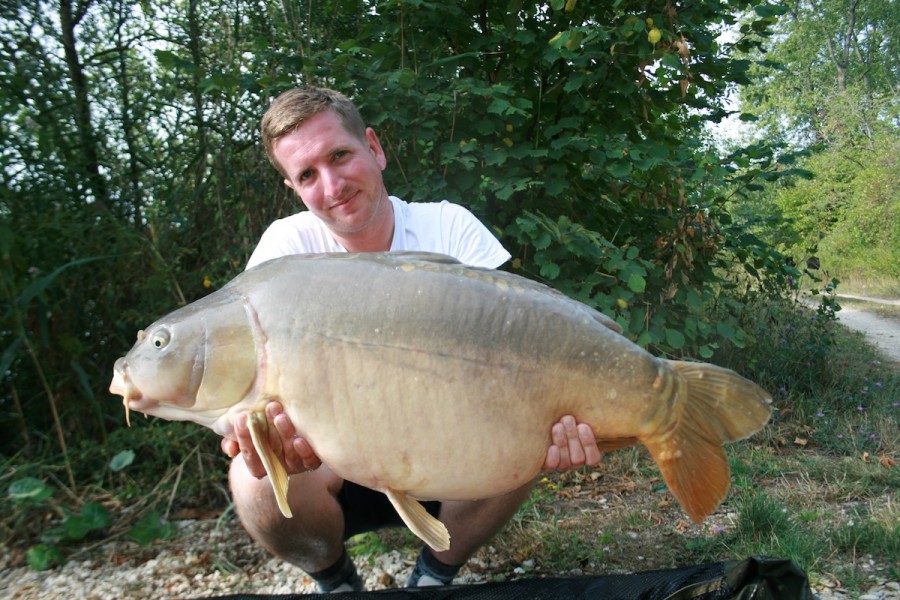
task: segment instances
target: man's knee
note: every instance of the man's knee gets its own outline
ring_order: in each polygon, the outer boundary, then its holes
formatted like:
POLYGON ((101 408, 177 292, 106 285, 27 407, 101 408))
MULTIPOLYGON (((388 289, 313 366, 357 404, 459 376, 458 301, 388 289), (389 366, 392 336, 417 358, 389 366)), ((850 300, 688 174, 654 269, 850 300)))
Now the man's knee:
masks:
POLYGON ((342 481, 324 466, 317 471, 291 476, 288 498, 294 516, 286 519, 279 510, 268 477, 258 480, 248 472, 241 458, 237 457, 232 462, 229 476, 236 513, 247 532, 260 544, 275 555, 302 568, 308 572, 315 572, 330 566, 338 559, 343 549, 343 535, 344 524, 343 513, 336 497, 342 481))
POLYGON ((238 456, 232 460, 229 472, 229 482, 236 513, 244 526, 254 533, 269 530, 276 530, 283 524, 285 519, 278 509, 272 488, 268 478, 258 479, 252 476, 246 468, 242 458, 238 456))

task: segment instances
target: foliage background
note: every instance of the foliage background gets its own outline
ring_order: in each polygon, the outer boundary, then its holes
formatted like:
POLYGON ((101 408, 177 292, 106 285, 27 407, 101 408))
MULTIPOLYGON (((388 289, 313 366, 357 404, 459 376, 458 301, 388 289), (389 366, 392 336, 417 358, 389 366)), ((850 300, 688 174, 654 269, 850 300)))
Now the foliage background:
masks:
MULTIPOLYGON (((60 476, 73 491, 121 477, 105 467, 119 450, 137 444, 122 433, 121 407, 106 392, 112 363, 131 346, 136 331, 172 308, 202 296, 238 274, 267 223, 300 209, 257 147, 257 122, 271 99, 284 89, 303 83, 334 87, 353 97, 389 152, 388 191, 411 201, 449 199, 474 210, 514 254, 511 270, 546 282, 618 319, 633 340, 661 355, 719 360, 735 357, 752 336, 758 296, 788 293, 800 278, 814 249, 848 272, 897 276, 896 96, 896 7, 863 8, 859 2, 683 1, 550 2, 302 1, 13 0, 0 5, 0 176, 0 287, 5 305, 0 314, 0 452, 14 462, 39 458, 68 467, 60 476), (739 112, 726 103, 728 91, 743 88, 744 120, 758 122, 757 133, 728 148, 717 142, 707 127, 739 112), (822 3, 835 14, 836 29, 821 35, 802 32, 822 3), (843 70, 828 66, 828 39, 841 40, 855 38, 843 70), (801 54, 790 45, 797 38, 823 42, 801 54), (789 93, 799 71, 811 91, 789 93), (835 91, 818 106, 816 90, 834 83, 835 91)), ((146 454, 179 447, 168 432, 146 454)), ((732 367, 753 368, 738 357, 732 367)))

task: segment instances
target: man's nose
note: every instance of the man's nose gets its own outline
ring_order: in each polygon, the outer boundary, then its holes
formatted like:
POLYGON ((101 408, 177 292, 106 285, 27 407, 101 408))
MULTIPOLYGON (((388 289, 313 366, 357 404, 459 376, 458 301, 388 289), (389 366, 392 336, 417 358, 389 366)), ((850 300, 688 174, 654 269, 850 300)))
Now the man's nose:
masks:
POLYGON ((328 169, 322 172, 323 190, 326 196, 336 198, 341 196, 345 181, 342 175, 335 169, 328 169))

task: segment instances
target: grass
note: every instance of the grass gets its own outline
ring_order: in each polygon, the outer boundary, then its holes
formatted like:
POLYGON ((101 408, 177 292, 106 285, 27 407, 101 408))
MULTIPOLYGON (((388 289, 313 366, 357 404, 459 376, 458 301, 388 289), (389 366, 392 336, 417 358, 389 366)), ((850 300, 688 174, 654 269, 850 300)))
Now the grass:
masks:
POLYGON ((846 276, 840 276, 839 293, 844 293, 865 296, 869 296, 891 298, 900 298, 900 280, 885 277, 881 278, 867 278, 851 275, 846 276))

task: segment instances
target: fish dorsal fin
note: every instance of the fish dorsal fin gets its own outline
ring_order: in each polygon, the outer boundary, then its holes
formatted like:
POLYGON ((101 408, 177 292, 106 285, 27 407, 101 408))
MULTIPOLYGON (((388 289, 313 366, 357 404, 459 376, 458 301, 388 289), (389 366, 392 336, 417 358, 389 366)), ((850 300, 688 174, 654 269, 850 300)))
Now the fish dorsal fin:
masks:
POLYGON ((463 264, 459 260, 451 256, 444 254, 422 251, 393 251, 385 255, 390 259, 399 259, 403 261, 415 261, 438 264, 459 265, 463 264))
POLYGON ((284 467, 268 443, 268 426, 265 413, 261 411, 251 411, 248 416, 247 424, 255 448, 262 461, 271 483, 281 513, 287 518, 292 518, 292 513, 287 498, 289 478, 284 467))
POLYGON ((422 505, 402 492, 391 489, 386 489, 385 493, 401 518, 411 531, 424 541, 434 550, 440 552, 448 550, 450 546, 450 536, 444 524, 429 514, 422 505))

